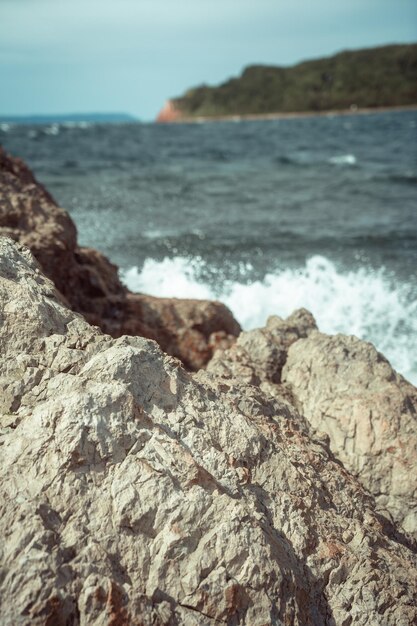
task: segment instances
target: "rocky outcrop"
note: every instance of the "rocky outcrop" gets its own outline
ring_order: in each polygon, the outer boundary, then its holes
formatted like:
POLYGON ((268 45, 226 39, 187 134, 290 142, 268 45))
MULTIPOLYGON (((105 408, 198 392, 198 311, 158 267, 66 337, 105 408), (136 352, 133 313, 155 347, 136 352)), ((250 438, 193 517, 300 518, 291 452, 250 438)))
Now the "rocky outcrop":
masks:
POLYGON ((211 356, 213 343, 210 334, 220 332, 234 336, 241 330, 228 309, 222 303, 193 300, 160 299, 140 294, 132 294, 121 284, 116 267, 96 250, 78 247, 76 228, 68 213, 57 205, 49 193, 36 180, 31 172, 22 161, 10 157, 0 148, 0 233, 24 244, 30 248, 45 273, 53 282, 71 308, 85 316, 88 321, 115 337, 125 334, 140 335, 156 340, 166 352, 181 359, 188 368, 197 369, 203 366, 211 356))
POLYGON ((224 351, 218 350, 207 367, 207 372, 216 379, 238 379, 243 382, 259 386, 268 394, 285 400, 304 415, 318 438, 329 441, 331 450, 374 496, 378 510, 401 526, 407 532, 417 535, 417 389, 393 370, 389 363, 371 344, 349 336, 329 336, 319 333, 312 315, 304 310, 299 310, 285 320, 273 316, 268 321, 266 327, 242 333, 232 347, 224 351))
POLYGON ((176 108, 172 100, 167 100, 164 105, 160 112, 159 112, 157 116, 156 121, 160 123, 167 123, 179 121, 182 117, 182 114, 180 110, 176 108))
POLYGON ((291 389, 303 414, 316 430, 325 432, 329 435, 331 448, 349 471, 360 478, 363 485, 375 496, 378 509, 401 525, 409 532, 417 533, 417 392, 416 388, 395 372, 385 358, 369 343, 364 342, 355 337, 339 335, 332 337, 316 332, 291 346, 283 372, 283 380, 291 385, 291 389))
MULTIPOLYGON (((0 239, 0 371, 1 399, 0 530, 1 536, 0 623, 6 625, 158 626, 223 624, 260 626, 269 624, 322 625, 408 625, 417 621, 417 563, 411 540, 398 532, 384 517, 375 513, 375 499, 334 459, 325 441, 310 432, 309 423, 288 401, 268 392, 255 378, 249 383, 233 371, 228 378, 213 370, 191 375, 174 359, 162 353, 155 342, 139 337, 110 338, 68 309, 52 283, 44 277, 28 251, 7 238, 0 239)), ((271 320, 268 338, 281 328, 284 338, 273 355, 265 341, 268 366, 263 368, 261 352, 256 355, 256 377, 279 390, 280 349, 291 351, 316 336, 311 317, 302 312, 289 321, 271 320)), ((241 339, 236 354, 252 344, 252 338, 241 339)))
MULTIPOLYGON (((248 383, 257 385, 275 383, 280 383, 282 370, 285 363, 290 345, 299 339, 307 337, 312 331, 317 330, 317 325, 311 313, 304 309, 299 309, 285 320, 277 316, 271 316, 267 321, 266 327, 241 333, 236 341, 230 346, 223 350, 217 350, 207 368, 209 372, 218 377, 229 378, 236 378, 248 383)), ((270 384, 269 387, 273 393, 278 392, 281 396, 284 392, 282 387, 274 389, 270 384)))

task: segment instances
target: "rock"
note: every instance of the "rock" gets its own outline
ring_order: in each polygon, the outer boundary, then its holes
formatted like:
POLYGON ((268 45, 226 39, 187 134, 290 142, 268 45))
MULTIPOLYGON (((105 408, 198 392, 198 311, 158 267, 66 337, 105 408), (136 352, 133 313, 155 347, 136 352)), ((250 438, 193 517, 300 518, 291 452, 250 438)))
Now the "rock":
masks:
POLYGON ((42 267, 45 273, 52 278, 58 288, 65 296, 65 291, 71 292, 71 286, 66 291, 66 279, 68 274, 72 277, 73 256, 76 245, 76 228, 69 216, 64 210, 57 206, 53 199, 43 186, 38 183, 29 169, 21 160, 9 157, 0 146, 0 234, 9 236, 16 240, 20 241, 30 248, 42 267))
POLYGON ((417 390, 394 371, 384 357, 370 344, 353 337, 341 336, 331 337, 319 333, 313 317, 306 310, 298 310, 285 320, 275 316, 269 319, 266 327, 242 333, 230 348, 216 352, 207 367, 207 372, 216 379, 238 379, 249 384, 259 386, 267 393, 287 402, 302 413, 313 427, 315 438, 328 439, 332 451, 375 497, 378 510, 403 527, 405 531, 417 535, 417 390))
POLYGON ((40 264, 43 271, 53 282, 71 308, 85 316, 88 321, 115 337, 125 334, 140 335, 156 340, 165 351, 178 358, 190 369, 195 370, 203 366, 211 358, 213 350, 210 335, 215 332, 222 332, 235 337, 240 331, 240 327, 228 309, 222 303, 194 300, 160 299, 153 297, 130 293, 119 280, 117 267, 96 250, 78 247, 76 228, 67 212, 60 208, 23 162, 7 155, 0 147, 0 235, 6 235, 28 246, 40 264))
POLYGON ((0 522, 1 543, 0 610, 2 624, 23 626, 68 625, 97 626, 208 625, 217 623, 258 626, 269 624, 322 625, 408 625, 417 621, 417 560, 411 540, 375 511, 375 501, 332 455, 326 444, 311 436, 309 423, 290 404, 237 377, 226 379, 207 370, 191 376, 176 360, 164 354, 155 342, 139 337, 110 338, 71 311, 25 249, 6 238, 0 240, 0 363, 1 407, 0 522))
POLYGON ((291 345, 283 372, 283 380, 290 385, 301 411, 317 431, 323 431, 329 435, 332 450, 350 472, 359 477, 363 485, 375 496, 378 508, 384 515, 388 515, 408 532, 417 533, 417 392, 416 388, 395 372, 388 362, 371 344, 350 336, 337 335, 333 337, 316 332, 291 345))
POLYGON ((188 299, 160 298, 145 295, 127 294, 125 302, 125 323, 112 335, 117 336, 124 334, 144 336, 156 340, 165 352, 180 359, 188 369, 195 371, 206 365, 211 358, 217 346, 212 337, 220 333, 230 344, 240 332, 240 327, 227 307, 220 302, 188 299))
MULTIPOLYGON (((266 327, 241 333, 236 341, 224 350, 218 349, 208 365, 208 371, 218 376, 229 378, 237 378, 245 382, 257 385, 264 383, 280 383, 282 369, 285 363, 290 345, 301 338, 307 337, 313 330, 317 330, 317 326, 312 314, 304 309, 299 309, 285 320, 277 316, 272 316, 268 319, 266 327)), ((283 391, 281 387, 278 394, 282 395, 283 391)))
POLYGON ((160 112, 159 112, 157 116, 156 121, 160 123, 166 123, 179 121, 182 117, 182 113, 175 106, 172 100, 167 100, 164 105, 160 112))

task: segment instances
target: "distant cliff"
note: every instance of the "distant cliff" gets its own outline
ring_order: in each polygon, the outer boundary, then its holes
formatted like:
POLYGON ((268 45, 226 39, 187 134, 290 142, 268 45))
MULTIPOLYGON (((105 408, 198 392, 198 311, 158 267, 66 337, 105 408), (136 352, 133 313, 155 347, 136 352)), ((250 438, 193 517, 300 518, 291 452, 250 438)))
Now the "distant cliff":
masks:
POLYGON ((175 121, 182 119, 201 117, 213 118, 226 116, 267 115, 275 113, 295 113, 353 109, 395 107, 417 105, 417 44, 396 45, 342 52, 330 57, 303 62, 291 67, 264 66, 258 65, 247 67, 240 77, 231 79, 217 87, 203 86, 190 89, 183 96, 169 100, 158 117, 158 121, 175 121))

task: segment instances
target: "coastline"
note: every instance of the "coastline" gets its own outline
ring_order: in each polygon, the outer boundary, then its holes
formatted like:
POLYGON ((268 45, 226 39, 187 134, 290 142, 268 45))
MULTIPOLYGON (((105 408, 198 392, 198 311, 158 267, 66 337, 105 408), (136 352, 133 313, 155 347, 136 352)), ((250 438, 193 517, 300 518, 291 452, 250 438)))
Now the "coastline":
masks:
POLYGON ((317 117, 330 117, 339 116, 362 115, 391 112, 413 111, 417 111, 417 103, 414 105, 409 105, 382 107, 372 107, 341 109, 336 109, 320 111, 279 112, 260 114, 250 114, 234 115, 214 116, 180 117, 181 113, 177 110, 175 112, 178 117, 173 116, 172 119, 156 119, 154 123, 161 124, 185 124, 215 122, 265 121, 283 119, 295 119, 317 117))
POLYGON ((351 335, 321 333, 311 312, 300 308, 284 319, 271 314, 265 326, 244 332, 231 322, 236 333, 228 333, 222 304, 211 301, 161 300, 127 291, 118 279, 116 266, 95 249, 79 247, 74 223, 22 161, 0 150, 0 349, 0 440, 4 454, 0 470, 0 497, 4 503, 0 531, 4 539, 0 601, 1 623, 38 626, 53 624, 137 625, 196 626, 279 623, 319 623, 396 626, 417 621, 417 594, 415 490, 417 389, 397 373, 376 347, 351 335), (192 357, 195 371, 183 366, 192 357))

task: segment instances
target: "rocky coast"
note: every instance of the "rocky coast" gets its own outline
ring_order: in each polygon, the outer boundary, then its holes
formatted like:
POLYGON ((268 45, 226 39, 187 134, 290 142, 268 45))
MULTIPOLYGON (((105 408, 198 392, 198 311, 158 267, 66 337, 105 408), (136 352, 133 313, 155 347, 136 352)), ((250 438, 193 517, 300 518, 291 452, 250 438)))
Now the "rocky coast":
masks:
POLYGON ((34 178, 32 173, 21 160, 7 156, 0 146, 0 235, 6 235, 29 247, 47 277, 51 279, 70 308, 80 313, 92 324, 99 326, 104 332, 116 337, 126 334, 143 336, 155 340, 168 353, 179 358, 189 369, 195 370, 201 367, 212 357, 212 345, 219 339, 217 333, 221 333, 223 338, 239 335, 240 328, 228 309, 220 302, 155 298, 142 294, 133 294, 120 282, 117 267, 96 250, 78 246, 75 224, 65 210, 58 206, 46 189, 34 178))
POLYGON ((49 626, 270 625, 411 625, 417 621, 417 512, 416 508, 417 392, 372 345, 353 336, 321 334, 311 313, 301 309, 285 319, 272 315, 265 327, 244 333, 222 303, 193 300, 160 299, 129 292, 119 280, 116 267, 96 250, 78 247, 75 225, 22 162, 0 151, 0 450, 1 530, 0 625, 49 626))

